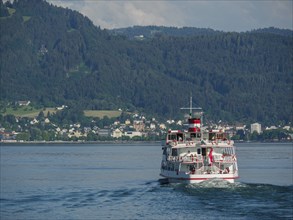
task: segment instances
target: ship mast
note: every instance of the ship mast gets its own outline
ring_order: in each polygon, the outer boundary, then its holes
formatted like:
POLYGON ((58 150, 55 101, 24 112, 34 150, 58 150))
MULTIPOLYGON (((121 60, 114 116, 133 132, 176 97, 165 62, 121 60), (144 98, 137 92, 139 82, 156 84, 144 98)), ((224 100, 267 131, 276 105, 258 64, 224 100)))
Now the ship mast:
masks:
MULTIPOLYGON (((189 110, 189 118, 192 118, 192 110, 201 110, 202 111, 202 108, 198 107, 192 107, 192 94, 190 97, 190 101, 189 108, 183 107, 179 109, 184 110, 189 110)), ((202 116, 202 112, 200 112, 200 113, 202 116)))
MULTIPOLYGON (((203 113, 202 108, 198 107, 193 107, 192 102, 192 95, 191 93, 190 98, 189 108, 181 108, 181 110, 189 110, 189 119, 188 121, 193 119, 193 115, 192 117, 193 112, 191 111, 196 110, 197 110, 197 114, 196 112, 197 118, 199 117, 200 118, 199 122, 200 120, 200 126, 201 130, 200 128, 201 138, 203 135, 203 128, 202 130, 203 122, 203 113)), ((190 127, 190 123, 189 121, 189 125, 190 127)), ((192 125, 194 124, 193 122, 192 125)))
POLYGON ((192 117, 192 95, 191 93, 190 100, 190 112, 189 115, 191 119, 192 117))

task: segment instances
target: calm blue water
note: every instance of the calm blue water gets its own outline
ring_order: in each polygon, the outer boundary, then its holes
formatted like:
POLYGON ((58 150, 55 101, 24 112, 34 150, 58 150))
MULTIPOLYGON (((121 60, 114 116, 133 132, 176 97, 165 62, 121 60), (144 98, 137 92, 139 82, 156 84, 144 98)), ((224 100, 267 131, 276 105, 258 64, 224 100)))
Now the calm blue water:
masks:
POLYGON ((0 220, 36 219, 166 219, 293 219, 293 200, 292 157, 293 149, 292 144, 251 144, 237 144, 238 161, 241 178, 234 184, 230 184, 220 181, 210 181, 197 185, 159 184, 159 172, 161 156, 161 144, 130 144, 68 145, 0 146, 1 159, 0 220))

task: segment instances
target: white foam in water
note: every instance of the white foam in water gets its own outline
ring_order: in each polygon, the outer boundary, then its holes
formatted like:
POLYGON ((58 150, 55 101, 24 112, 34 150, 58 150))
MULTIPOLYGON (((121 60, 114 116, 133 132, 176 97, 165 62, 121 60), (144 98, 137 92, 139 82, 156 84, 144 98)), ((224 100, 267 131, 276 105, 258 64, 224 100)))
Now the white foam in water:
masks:
POLYGON ((232 183, 228 182, 228 181, 216 178, 212 178, 214 179, 211 179, 204 181, 200 183, 194 184, 190 184, 185 187, 190 188, 235 188, 246 187, 247 185, 243 183, 238 182, 232 183))

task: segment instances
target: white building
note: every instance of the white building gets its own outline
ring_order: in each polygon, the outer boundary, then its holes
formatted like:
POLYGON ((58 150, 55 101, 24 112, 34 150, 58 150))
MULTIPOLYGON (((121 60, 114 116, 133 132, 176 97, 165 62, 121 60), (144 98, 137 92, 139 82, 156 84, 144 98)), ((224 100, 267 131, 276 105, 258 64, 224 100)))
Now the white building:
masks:
POLYGON ((56 107, 56 110, 64 110, 62 109, 69 107, 65 105, 60 106, 62 107, 56 107))
POLYGON ((235 129, 237 130, 235 131, 241 130, 245 130, 246 125, 240 124, 236 124, 235 129))
POLYGON ((165 124, 161 124, 159 125, 160 129, 166 129, 166 125, 165 124))
POLYGON ((276 130, 278 128, 275 126, 269 126, 271 127, 266 127, 265 131, 266 130, 276 130))
POLYGON ((17 104, 20 106, 27 106, 32 102, 28 101, 17 101, 17 104))
POLYGON ((39 122, 35 117, 31 122, 30 120, 30 124, 35 125, 33 124, 38 124, 39 122))
POLYGON ((131 122, 128 118, 125 122, 125 125, 130 125, 131 123, 131 122))
POLYGON ((167 120, 166 122, 169 124, 174 124, 176 122, 173 120, 167 120))
POLYGON ((127 131, 129 132, 125 132, 124 135, 125 136, 132 138, 136 136, 141 137, 144 135, 140 132, 138 131, 127 131))
POLYGON ((155 130, 156 128, 156 124, 152 123, 150 125, 150 129, 155 130))
POLYGON ((122 133, 118 128, 112 132, 112 137, 115 138, 121 138, 122 137, 122 133))
POLYGON ((79 131, 74 131, 68 134, 68 136, 69 138, 74 137, 75 137, 79 138, 83 136, 86 137, 87 135, 82 133, 79 131))
POLYGON ((283 129, 286 130, 290 131, 291 129, 291 127, 289 126, 284 126, 283 129))
POLYGON ((259 135, 261 132, 261 124, 257 123, 253 123, 255 124, 251 124, 251 132, 252 134, 255 130, 259 135))

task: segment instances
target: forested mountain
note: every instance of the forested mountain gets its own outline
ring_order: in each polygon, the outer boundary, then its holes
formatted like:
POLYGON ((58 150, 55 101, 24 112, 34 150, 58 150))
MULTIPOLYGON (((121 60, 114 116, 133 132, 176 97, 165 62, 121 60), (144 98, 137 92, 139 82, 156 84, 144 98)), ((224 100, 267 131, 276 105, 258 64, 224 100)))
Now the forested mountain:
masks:
POLYGON ((109 30, 102 30, 94 25, 88 18, 75 11, 54 6, 44 1, 36 0, 19 0, 12 3, 0 3, 1 9, 0 25, 1 29, 0 42, 1 64, 1 100, 6 102, 20 100, 29 100, 44 106, 55 106, 65 104, 69 106, 76 106, 82 109, 140 109, 148 113, 164 117, 177 116, 183 114, 177 109, 188 104, 189 96, 192 92, 195 105, 203 107, 210 119, 246 122, 265 122, 292 121, 292 63, 293 57, 292 53, 293 41, 291 36, 269 33, 235 33, 215 32, 183 36, 157 35, 147 40, 141 41, 130 40, 124 36, 109 34, 109 30))

